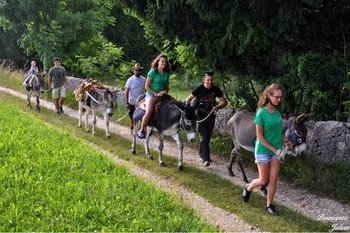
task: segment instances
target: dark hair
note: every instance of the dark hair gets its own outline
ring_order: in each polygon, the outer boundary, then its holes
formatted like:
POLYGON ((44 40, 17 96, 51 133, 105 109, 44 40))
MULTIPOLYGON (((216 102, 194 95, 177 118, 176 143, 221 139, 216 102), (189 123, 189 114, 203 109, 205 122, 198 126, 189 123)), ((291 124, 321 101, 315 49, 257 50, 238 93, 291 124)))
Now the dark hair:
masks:
POLYGON ((53 62, 58 61, 62 62, 61 61, 61 59, 57 57, 56 56, 53 60, 53 62))
POLYGON ((165 67, 165 71, 169 73, 170 73, 171 69, 171 65, 167 56, 163 54, 161 54, 157 56, 157 58, 152 61, 151 65, 151 69, 155 69, 155 72, 158 73, 158 67, 159 61, 161 58, 165 58, 167 62, 167 66, 165 67))

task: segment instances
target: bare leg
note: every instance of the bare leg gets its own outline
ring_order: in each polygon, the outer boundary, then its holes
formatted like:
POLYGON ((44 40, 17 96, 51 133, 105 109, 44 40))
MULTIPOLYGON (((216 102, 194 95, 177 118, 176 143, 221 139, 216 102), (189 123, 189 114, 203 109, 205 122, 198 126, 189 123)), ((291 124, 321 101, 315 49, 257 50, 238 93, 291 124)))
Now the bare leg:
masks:
POLYGON ((275 159, 270 162, 270 167, 269 182, 269 186, 267 194, 267 206, 271 206, 269 205, 272 204, 273 200, 277 187, 277 183, 280 170, 280 163, 278 159, 275 159))
POLYGON ((270 165, 269 164, 259 163, 256 165, 258 166, 259 176, 258 178, 253 180, 249 185, 247 189, 250 193, 255 187, 261 186, 267 183, 269 178, 269 169, 270 165))

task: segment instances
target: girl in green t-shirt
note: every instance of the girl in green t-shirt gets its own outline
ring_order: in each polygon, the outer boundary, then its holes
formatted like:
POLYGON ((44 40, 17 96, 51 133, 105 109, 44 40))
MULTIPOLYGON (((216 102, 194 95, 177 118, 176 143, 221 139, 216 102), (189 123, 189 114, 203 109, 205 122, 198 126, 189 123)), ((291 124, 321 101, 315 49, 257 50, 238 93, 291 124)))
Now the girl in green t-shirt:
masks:
POLYGON ((167 56, 161 54, 152 62, 150 71, 148 73, 145 85, 146 93, 146 98, 145 102, 146 106, 146 112, 143 117, 141 125, 141 129, 138 133, 138 138, 145 138, 146 134, 146 127, 151 116, 153 112, 157 97, 168 93, 169 89, 169 77, 171 66, 168 60, 167 56))
POLYGON ((273 215, 278 215, 274 205, 272 203, 276 191, 278 178, 280 170, 280 162, 277 156, 278 153, 281 153, 282 145, 282 118, 278 108, 280 105, 282 100, 283 94, 281 87, 276 84, 272 84, 267 87, 259 98, 256 117, 254 121, 256 128, 256 134, 257 138, 255 144, 255 157, 259 173, 259 177, 253 181, 245 187, 242 195, 245 202, 248 202, 252 191, 256 187, 268 184, 266 210, 273 215))

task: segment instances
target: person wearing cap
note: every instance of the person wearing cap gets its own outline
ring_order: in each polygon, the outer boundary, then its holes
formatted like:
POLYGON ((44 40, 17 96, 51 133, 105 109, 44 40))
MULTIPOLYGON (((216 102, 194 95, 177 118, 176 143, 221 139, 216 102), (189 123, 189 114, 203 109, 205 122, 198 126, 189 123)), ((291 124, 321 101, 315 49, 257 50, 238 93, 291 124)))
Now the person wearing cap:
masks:
POLYGON ((153 61, 151 64, 151 68, 148 73, 145 85, 146 93, 145 101, 146 105, 146 110, 145 114, 142 119, 141 125, 141 129, 138 133, 139 138, 146 138, 146 127, 153 113, 157 98, 158 97, 168 93, 169 89, 169 77, 171 69, 171 66, 167 56, 160 54, 153 61))
POLYGON ((136 63, 133 68, 133 71, 134 75, 129 78, 126 83, 125 88, 125 95, 126 107, 129 111, 128 114, 130 118, 130 123, 131 133, 133 132, 134 126, 133 116, 135 109, 135 102, 138 96, 139 96, 144 93, 144 89, 146 80, 145 77, 141 76, 141 73, 143 69, 140 64, 136 63))
POLYGON ((197 116, 200 121, 198 124, 198 131, 201 137, 201 139, 199 151, 199 155, 205 167, 208 167, 212 161, 210 155, 210 150, 209 145, 211 137, 215 122, 215 115, 217 110, 225 107, 227 104, 226 100, 220 88, 213 84, 213 72, 206 72, 203 76, 203 83, 194 90, 191 95, 188 96, 186 100, 186 105, 190 104, 191 101, 195 98, 197 99, 196 103, 197 111, 197 116), (219 98, 219 106, 216 102, 216 98, 219 98))

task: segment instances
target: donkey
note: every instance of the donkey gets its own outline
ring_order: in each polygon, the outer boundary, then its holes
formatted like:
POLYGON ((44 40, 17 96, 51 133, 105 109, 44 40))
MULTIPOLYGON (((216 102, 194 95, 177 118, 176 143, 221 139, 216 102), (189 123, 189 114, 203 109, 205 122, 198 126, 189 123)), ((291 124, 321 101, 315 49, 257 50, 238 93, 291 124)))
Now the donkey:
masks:
POLYGON ((82 121, 82 116, 85 110, 85 126, 86 132, 89 132, 90 130, 88 126, 88 120, 90 112, 92 112, 92 134, 96 136, 96 118, 97 112, 102 112, 105 121, 106 127, 106 138, 108 139, 110 138, 109 125, 110 118, 113 114, 116 98, 115 91, 112 91, 107 88, 103 89, 98 89, 96 88, 93 90, 84 93, 82 100, 79 101, 79 118, 78 127, 81 127, 82 121))
MULTIPOLYGON (((192 142, 195 139, 197 123, 196 119, 195 108, 191 106, 186 106, 183 102, 170 100, 166 97, 157 105, 155 114, 155 119, 151 119, 147 127, 147 133, 144 144, 145 148, 146 157, 149 159, 153 159, 150 153, 149 144, 149 139, 151 134, 154 127, 157 129, 159 142, 159 155, 158 159, 161 167, 165 166, 163 159, 163 154, 162 152, 164 147, 163 143, 165 134, 171 136, 176 142, 178 146, 178 170, 181 171, 183 170, 183 144, 180 138, 179 133, 180 127, 186 132, 188 141, 192 142)), ((136 152, 136 143, 137 131, 135 126, 133 133, 132 148, 132 153, 135 154, 136 152)), ((137 107, 134 116, 134 120, 139 126, 139 123, 143 116, 137 116, 140 111, 140 107, 137 107)), ((136 100, 136 106, 138 106, 143 97, 142 95, 136 100)))
POLYGON ((37 75, 33 74, 29 74, 29 75, 25 77, 25 81, 23 83, 24 87, 25 86, 27 93, 27 99, 28 103, 27 106, 29 106, 32 110, 31 97, 33 93, 35 93, 36 101, 36 108, 39 113, 41 110, 40 105, 40 101, 41 89, 40 91, 41 86, 39 81, 39 77, 37 75))
MULTIPOLYGON (((248 151, 254 152, 255 143, 256 137, 256 131, 255 126, 253 122, 255 118, 255 113, 248 112, 244 111, 239 111, 233 115, 230 119, 227 124, 228 129, 232 137, 233 143, 233 147, 231 151, 228 166, 229 175, 234 176, 232 169, 233 162, 237 159, 240 168, 243 175, 243 180, 248 183, 248 180, 244 171, 241 153, 241 147, 248 151)), ((283 120, 283 133, 286 139, 293 144, 293 148, 288 148, 287 154, 295 156, 304 154, 307 150, 307 146, 306 141, 307 130, 304 122, 308 119, 310 115, 304 113, 296 117, 292 117, 287 120, 283 120)))

